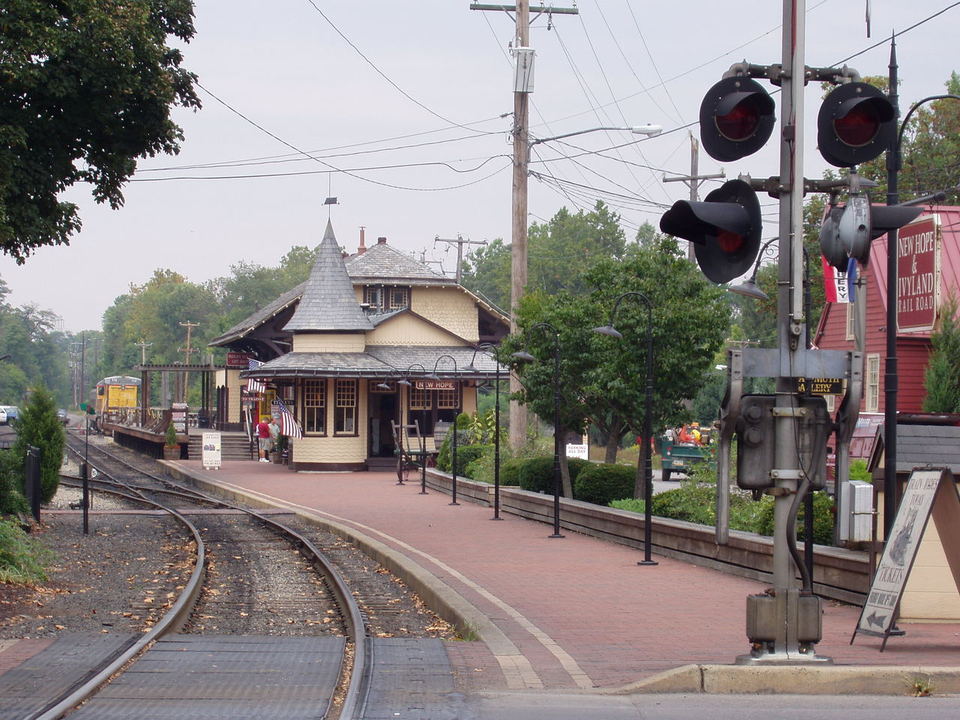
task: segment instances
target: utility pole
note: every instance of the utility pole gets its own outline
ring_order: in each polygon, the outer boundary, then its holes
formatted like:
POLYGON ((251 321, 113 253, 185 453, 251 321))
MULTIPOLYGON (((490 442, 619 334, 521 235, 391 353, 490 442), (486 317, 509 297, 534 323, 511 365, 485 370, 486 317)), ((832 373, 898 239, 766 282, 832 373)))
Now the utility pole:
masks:
MULTIPOLYGON (((197 350, 191 348, 191 334, 192 328, 199 326, 199 323, 185 321, 178 324, 187 328, 187 339, 186 348, 178 348, 178 352, 183 352, 185 355, 185 365, 190 365, 190 355, 197 350)), ((188 379, 188 372, 185 370, 182 376, 180 392, 178 394, 180 402, 186 402, 188 379)))
MULTIPOLYGON (((516 62, 514 93, 513 142, 512 221, 511 246, 511 332, 517 331, 516 312, 527 285, 527 245, 529 134, 529 95, 533 90, 533 70, 534 52, 529 43, 530 9, 529 0, 519 0, 515 5, 496 5, 480 3, 470 3, 471 10, 498 11, 515 14, 515 38, 512 49, 516 62)), ((510 443, 513 448, 520 448, 526 442, 527 416, 527 407, 511 399, 509 409, 510 443)), ((551 21, 554 14, 578 14, 578 8, 544 8, 537 13, 537 17, 545 11, 551 21)), ((522 389, 518 377, 512 372, 510 378, 510 394, 518 393, 522 389)))
MULTIPOLYGON (((145 338, 141 338, 139 342, 134 345, 141 348, 141 365, 146 365, 146 348, 150 347, 154 343, 146 343, 145 338)), ((190 344, 189 337, 189 327, 188 330, 188 349, 190 344)))
POLYGON ((436 243, 440 242, 457 245, 457 263, 455 276, 457 284, 461 284, 462 276, 463 245, 487 245, 486 241, 480 241, 464 240, 459 232, 456 239, 446 239, 436 236, 434 242, 434 247, 436 247, 436 243))
MULTIPOLYGON (((725 174, 721 171, 720 173, 707 175, 698 175, 699 141, 689 132, 691 147, 691 157, 690 174, 687 176, 671 176, 663 175, 662 182, 683 182, 688 185, 690 193, 689 199, 692 203, 698 201, 698 190, 700 186, 705 180, 725 178, 725 174)), ((687 257, 691 262, 695 261, 694 244, 688 241, 688 246, 687 257)))

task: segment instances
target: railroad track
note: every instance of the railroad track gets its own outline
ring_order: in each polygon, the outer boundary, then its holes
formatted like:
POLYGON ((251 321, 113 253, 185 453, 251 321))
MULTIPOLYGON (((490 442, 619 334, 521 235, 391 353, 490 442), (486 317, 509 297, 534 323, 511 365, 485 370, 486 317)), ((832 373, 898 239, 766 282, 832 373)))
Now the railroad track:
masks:
MULTIPOLYGON (((99 664, 90 678, 29 718, 39 720, 54 720, 84 703, 71 717, 96 717, 105 710, 99 697, 110 694, 110 688, 137 674, 137 666, 163 661, 162 672, 169 672, 177 662, 202 660, 200 666, 186 669, 186 682, 197 673, 210 672, 202 658, 217 657, 220 665, 236 661, 255 664, 264 654, 287 653, 299 668, 306 662, 329 667, 334 647, 340 656, 335 674, 323 670, 310 685, 327 687, 325 708, 314 708, 309 716, 350 720, 360 717, 370 683, 373 650, 366 615, 335 565, 293 519, 276 517, 217 498, 153 472, 140 461, 137 468, 126 459, 90 443, 83 450, 97 472, 88 485, 93 492, 109 492, 125 502, 163 512, 176 519, 195 548, 195 567, 176 600, 167 599, 168 609, 144 635, 121 645, 99 664), (283 592, 270 592, 278 582, 283 592), (220 634, 226 626, 231 634, 220 634), (311 640, 324 640, 322 646, 311 640)), ((236 667, 229 691, 221 687, 220 705, 260 690, 235 686, 244 673, 244 668, 236 667)), ((80 441, 68 436, 68 450, 80 455, 80 441)), ((203 694, 218 693, 205 677, 203 694)), ((302 686, 290 689, 298 701, 304 699, 302 686)), ((180 699, 189 697, 189 687, 175 688, 180 699)), ((156 701, 157 689, 147 690, 156 701)), ((253 686, 263 680, 253 675, 253 686)))

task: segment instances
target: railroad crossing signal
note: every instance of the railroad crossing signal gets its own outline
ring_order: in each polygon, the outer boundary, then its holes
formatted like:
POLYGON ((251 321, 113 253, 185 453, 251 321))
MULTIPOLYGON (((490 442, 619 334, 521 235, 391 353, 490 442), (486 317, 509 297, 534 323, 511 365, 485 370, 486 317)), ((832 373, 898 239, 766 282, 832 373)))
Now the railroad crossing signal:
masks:
POLYGON ((866 194, 854 194, 849 197, 846 206, 832 208, 821 226, 820 237, 821 252, 829 264, 841 271, 847 271, 849 259, 853 258, 865 265, 869 260, 870 245, 872 240, 911 222, 922 213, 922 208, 906 206, 886 206, 872 205, 866 194))
POLYGON ((868 83, 852 82, 836 87, 822 103, 818 117, 818 149, 827 162, 838 167, 851 167, 876 158, 888 148, 896 130, 896 119, 892 103, 882 91, 868 83))
POLYGON ((711 281, 718 284, 727 282, 749 271, 759 252, 762 224, 759 200, 755 191, 744 181, 732 179, 707 195, 704 201, 678 201, 661 217, 660 231, 694 242, 697 262, 705 276, 711 281))
POLYGON ((722 162, 733 161, 754 153, 764 145, 771 135, 775 119, 775 103, 760 83, 746 76, 726 77, 711 87, 703 99, 700 110, 701 143, 711 157, 722 162))

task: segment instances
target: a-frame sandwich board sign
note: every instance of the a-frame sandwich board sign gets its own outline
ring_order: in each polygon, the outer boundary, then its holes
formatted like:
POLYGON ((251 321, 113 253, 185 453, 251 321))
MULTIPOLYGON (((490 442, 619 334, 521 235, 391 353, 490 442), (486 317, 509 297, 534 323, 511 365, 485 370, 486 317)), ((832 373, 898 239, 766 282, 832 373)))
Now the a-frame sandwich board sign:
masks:
POLYGON ((929 519, 933 518, 957 588, 960 593, 960 502, 953 474, 947 468, 923 468, 913 470, 910 477, 868 595, 851 640, 852 644, 858 632, 883 638, 882 652, 891 633, 896 612, 929 519))

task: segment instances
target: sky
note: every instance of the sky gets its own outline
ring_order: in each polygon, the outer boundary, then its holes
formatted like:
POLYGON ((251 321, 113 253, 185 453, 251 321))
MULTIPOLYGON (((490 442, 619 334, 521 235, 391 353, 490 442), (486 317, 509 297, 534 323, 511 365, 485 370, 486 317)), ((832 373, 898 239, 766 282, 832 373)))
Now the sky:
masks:
MULTIPOLYGON (((184 67, 198 74, 203 110, 173 113, 185 136, 180 155, 142 159, 118 212, 95 203, 86 186, 76 186, 63 197, 79 204, 83 227, 68 246, 41 248, 21 266, 0 255, 0 276, 11 288, 10 304, 32 304, 60 315, 66 332, 99 329, 104 311, 133 284, 142 284, 159 268, 173 269, 196 283, 224 276, 239 262, 274 266, 293 245, 318 245, 329 216, 341 245, 354 252, 363 226, 368 245, 378 237, 453 274, 457 249, 434 238, 510 241, 513 73, 509 50, 515 34, 514 18, 501 11, 471 10, 469 0, 326 2, 319 0, 195 0, 196 36, 184 49, 184 67)), ((690 173, 690 132, 698 136, 697 118, 704 93, 736 61, 766 64, 781 62, 781 1, 729 5, 706 0, 664 3, 635 0, 579 0, 579 15, 541 15, 532 22, 530 45, 537 51, 529 120, 532 146, 528 222, 545 222, 561 208, 589 210, 599 198, 619 213, 629 239, 645 221, 654 225, 673 201, 690 197, 687 185, 662 179, 690 173), (621 131, 588 132, 558 141, 548 138, 603 127, 626 127, 647 123, 663 126, 663 134, 651 139, 621 131)), ((806 65, 827 67, 844 61, 863 75, 887 74, 890 34, 897 33, 901 108, 938 92, 960 63, 956 43, 960 3, 940 0, 806 0, 806 65)), ((701 151, 699 174, 778 175, 777 131, 760 152, 732 163, 718 163, 701 151)), ((827 166, 816 151, 815 124, 822 90, 811 84, 805 92, 804 175, 818 178, 827 166)), ((764 196, 765 238, 776 235, 776 201, 764 196)), ((703 183, 701 197, 723 180, 703 183)), ((573 0, 557 0, 556 7, 573 7, 573 0)))

